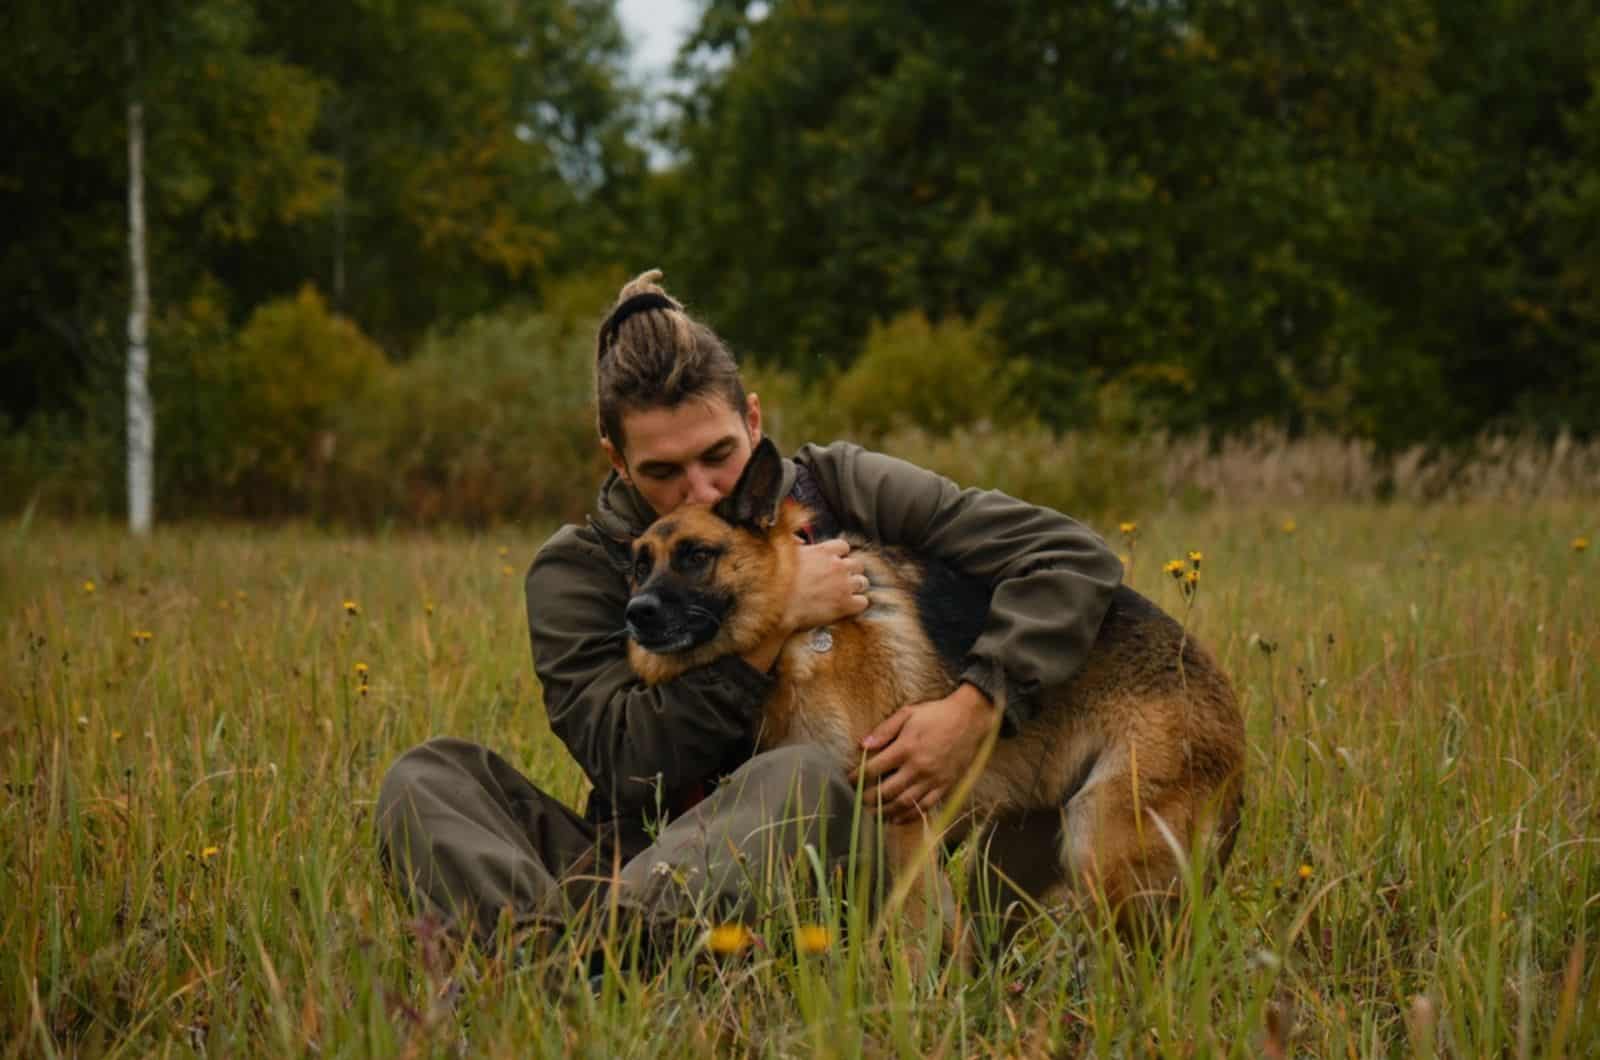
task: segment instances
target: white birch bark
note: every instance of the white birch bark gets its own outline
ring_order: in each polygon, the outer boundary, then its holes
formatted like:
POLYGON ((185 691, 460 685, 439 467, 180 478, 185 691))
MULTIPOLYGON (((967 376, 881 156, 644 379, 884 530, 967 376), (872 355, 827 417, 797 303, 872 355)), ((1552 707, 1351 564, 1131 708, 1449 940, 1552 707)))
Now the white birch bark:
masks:
POLYGON ((152 521, 154 416, 147 379, 148 369, 147 329, 149 298, 146 260, 143 173, 143 102, 131 97, 128 107, 129 215, 129 246, 132 287, 128 326, 128 346, 126 368, 127 469, 129 527, 134 534, 148 534, 152 521))

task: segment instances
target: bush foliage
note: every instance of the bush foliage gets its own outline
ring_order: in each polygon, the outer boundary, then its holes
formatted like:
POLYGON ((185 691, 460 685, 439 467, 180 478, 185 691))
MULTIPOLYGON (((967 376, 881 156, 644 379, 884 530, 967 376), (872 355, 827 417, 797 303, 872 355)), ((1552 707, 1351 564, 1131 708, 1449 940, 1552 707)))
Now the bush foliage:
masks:
MULTIPOLYGON (((198 294, 158 323, 167 354, 153 385, 159 408, 157 510, 168 516, 307 518, 365 527, 577 520, 590 509, 606 465, 595 442, 591 384, 593 315, 579 309, 608 299, 614 276, 583 280, 554 311, 507 310, 428 335, 412 358, 392 363, 312 289, 258 310, 238 334, 230 334, 216 292, 198 294)), ((996 489, 1081 516, 1110 518, 1171 504, 1190 509, 1210 502, 1270 504, 1317 500, 1582 498, 1600 495, 1600 444, 1568 436, 1484 435, 1465 447, 1412 446, 1386 453, 1375 442, 1321 435, 1298 438, 1270 430, 1213 440, 1149 428, 1108 389, 1097 427, 1065 431, 1044 423, 1031 403, 1023 375, 995 356, 981 324, 951 318, 934 324, 913 313, 873 331, 867 352, 849 368, 809 383, 797 373, 755 361, 744 366, 747 386, 761 397, 766 431, 788 450, 810 441, 853 440, 937 470, 962 484, 996 489)), ((86 407, 91 430, 65 417, 38 417, 0 442, 0 508, 82 516, 120 509, 123 453, 118 427, 120 393, 108 383, 86 407)))

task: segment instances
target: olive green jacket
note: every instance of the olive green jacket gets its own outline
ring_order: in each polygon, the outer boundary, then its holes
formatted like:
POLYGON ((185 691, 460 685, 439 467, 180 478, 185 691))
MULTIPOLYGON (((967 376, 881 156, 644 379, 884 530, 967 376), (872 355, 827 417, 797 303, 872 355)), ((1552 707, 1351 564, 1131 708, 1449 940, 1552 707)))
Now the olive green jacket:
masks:
MULTIPOLYGON (((613 472, 601 488, 593 527, 564 526, 540 549, 524 581, 534 665, 542 685, 549 722, 594 784, 587 816, 598 824, 614 821, 628 850, 642 842, 644 817, 682 804, 686 794, 734 769, 750 756, 771 676, 730 655, 659 686, 646 686, 633 674, 627 659, 623 615, 629 587, 609 559, 595 529, 617 538, 634 538, 656 515, 632 487, 613 472)), ((1093 531, 1060 513, 1021 502, 997 491, 959 488, 948 479, 903 461, 846 443, 803 447, 785 466, 784 494, 791 492, 801 464, 842 529, 934 557, 990 583, 994 591, 987 624, 965 661, 963 677, 1004 707, 1007 732, 1034 713, 1040 692, 1065 683, 1085 660, 1122 574, 1120 562, 1093 531)))

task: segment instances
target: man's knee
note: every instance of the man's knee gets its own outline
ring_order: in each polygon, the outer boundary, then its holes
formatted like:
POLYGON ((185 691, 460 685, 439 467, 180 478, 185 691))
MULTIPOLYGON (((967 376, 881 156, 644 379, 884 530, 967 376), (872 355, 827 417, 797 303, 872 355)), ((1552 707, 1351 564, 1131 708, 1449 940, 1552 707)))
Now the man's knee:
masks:
POLYGON ((821 747, 806 744, 786 746, 757 755, 748 762, 744 770, 746 782, 756 784, 766 792, 769 801, 775 797, 786 800, 797 809, 830 814, 849 811, 853 807, 855 791, 836 755, 821 747))
POLYGON ((476 745, 455 738, 435 738, 408 750, 392 763, 381 781, 377 803, 375 821, 380 847, 386 847, 401 840, 399 829, 411 827, 416 820, 418 802, 428 791, 437 792, 440 783, 452 775, 459 775, 463 758, 479 750, 476 745))

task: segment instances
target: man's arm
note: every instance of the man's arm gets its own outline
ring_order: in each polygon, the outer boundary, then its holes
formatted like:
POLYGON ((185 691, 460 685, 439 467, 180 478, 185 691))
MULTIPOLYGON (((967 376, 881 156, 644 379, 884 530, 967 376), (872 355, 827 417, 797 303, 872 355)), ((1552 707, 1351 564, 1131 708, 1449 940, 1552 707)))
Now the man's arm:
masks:
POLYGON ((1034 715, 1040 692, 1065 683, 1086 660, 1122 574, 1120 561, 1093 531, 1063 514, 1023 502, 994 490, 962 489, 944 477, 911 464, 846 443, 805 447, 795 459, 809 467, 839 520, 873 539, 935 557, 990 583, 994 592, 987 624, 965 661, 962 677, 1004 711, 1007 731, 1034 715))

